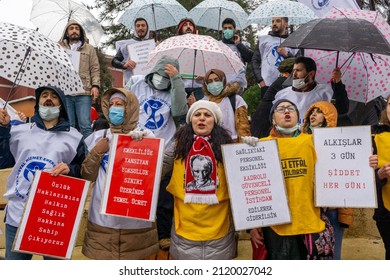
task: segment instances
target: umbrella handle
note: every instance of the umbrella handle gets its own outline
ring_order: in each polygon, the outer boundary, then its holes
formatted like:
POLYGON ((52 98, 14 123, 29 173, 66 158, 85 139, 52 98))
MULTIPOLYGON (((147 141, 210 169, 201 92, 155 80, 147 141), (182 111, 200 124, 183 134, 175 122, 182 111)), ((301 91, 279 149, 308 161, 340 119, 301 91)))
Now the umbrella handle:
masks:
POLYGON ((336 60, 336 69, 338 67, 339 55, 339 51, 337 51, 336 60))
POLYGON ((195 49, 194 56, 194 64, 193 68, 192 81, 192 88, 194 88, 194 83, 195 69, 196 63, 197 49, 195 49))

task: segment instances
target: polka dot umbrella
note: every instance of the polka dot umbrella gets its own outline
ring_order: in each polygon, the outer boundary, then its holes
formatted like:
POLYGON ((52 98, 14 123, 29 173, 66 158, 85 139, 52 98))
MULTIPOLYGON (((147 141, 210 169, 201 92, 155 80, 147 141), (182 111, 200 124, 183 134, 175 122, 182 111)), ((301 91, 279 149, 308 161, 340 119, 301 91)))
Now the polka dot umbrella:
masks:
POLYGON ((46 85, 52 85, 60 88, 68 95, 72 95, 78 92, 83 92, 83 85, 78 74, 74 69, 69 56, 61 46, 34 30, 4 22, 0 22, 0 76, 14 83, 8 95, 7 102, 15 86, 21 85, 32 88, 36 88, 46 85))

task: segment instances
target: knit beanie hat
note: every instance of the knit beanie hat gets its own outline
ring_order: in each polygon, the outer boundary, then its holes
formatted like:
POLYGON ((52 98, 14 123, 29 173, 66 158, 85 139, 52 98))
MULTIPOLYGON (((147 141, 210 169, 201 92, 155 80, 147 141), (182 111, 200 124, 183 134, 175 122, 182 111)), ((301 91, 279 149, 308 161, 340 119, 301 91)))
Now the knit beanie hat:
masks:
POLYGON ((291 73, 292 73, 294 64, 295 63, 295 59, 294 57, 290 57, 285 59, 281 62, 280 63, 278 67, 278 71, 281 73, 286 73, 284 72, 291 73))
POLYGON ((114 98, 118 98, 122 99, 125 103, 127 103, 127 99, 125 95, 119 92, 117 92, 113 93, 110 97, 109 101, 110 101, 114 98))
POLYGON ((270 111, 269 119, 272 124, 272 118, 274 114, 275 109, 279 106, 278 105, 284 102, 287 102, 293 104, 291 105, 295 107, 297 113, 298 119, 299 121, 299 112, 297 107, 294 103, 287 99, 278 99, 280 100, 276 100, 272 106, 271 110, 270 111))
POLYGON ((216 103, 210 101, 204 100, 199 100, 192 104, 187 113, 186 118, 186 123, 190 123, 193 116, 195 112, 199 109, 206 109, 212 113, 214 117, 216 123, 220 125, 222 121, 222 112, 216 103))

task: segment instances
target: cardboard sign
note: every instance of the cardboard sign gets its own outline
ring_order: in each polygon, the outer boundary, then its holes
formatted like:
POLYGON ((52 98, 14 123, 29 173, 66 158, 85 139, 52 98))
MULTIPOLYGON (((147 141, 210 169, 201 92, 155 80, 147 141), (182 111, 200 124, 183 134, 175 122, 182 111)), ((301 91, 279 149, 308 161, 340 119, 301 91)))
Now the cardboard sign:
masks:
POLYGON ((372 148, 370 126, 354 126, 352 127, 315 128, 313 132, 314 143, 318 159, 315 168, 316 179, 315 194, 315 202, 316 206, 327 207, 346 207, 369 208, 377 208, 375 181, 375 177, 373 169, 369 165, 369 157, 372 153, 372 148))
POLYGON ((242 230, 273 225, 282 224, 291 222, 291 218, 286 193, 283 175, 276 140, 266 140, 258 143, 256 147, 249 146, 248 144, 234 144, 222 145, 225 171, 227 178, 235 228, 237 230, 242 230))
POLYGON ((74 247, 81 218, 90 183, 91 182, 79 179, 60 175, 56 177, 51 176, 49 172, 38 171, 37 170, 31 187, 29 196, 21 222, 15 240, 13 249, 16 251, 67 259, 70 259, 74 247))
POLYGON ((127 46, 129 54, 130 59, 136 62, 137 64, 135 68, 133 70, 133 74, 136 75, 145 75, 149 73, 150 69, 145 67, 147 66, 149 53, 155 48, 156 44, 154 40, 150 38, 150 40, 141 41, 136 43, 131 44, 127 46))
POLYGON ((164 145, 164 140, 157 138, 145 138, 141 141, 133 140, 130 136, 126 135, 114 134, 109 158, 107 176, 102 201, 101 213, 150 221, 154 221, 155 219, 161 174, 164 145))

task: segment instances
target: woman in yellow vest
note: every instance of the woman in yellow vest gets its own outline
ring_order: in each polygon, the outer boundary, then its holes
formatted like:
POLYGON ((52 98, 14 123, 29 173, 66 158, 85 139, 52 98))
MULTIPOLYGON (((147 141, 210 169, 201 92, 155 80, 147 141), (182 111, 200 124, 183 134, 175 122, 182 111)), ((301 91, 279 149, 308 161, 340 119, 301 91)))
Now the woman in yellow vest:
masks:
POLYGON ((380 122, 379 124, 372 127, 374 152, 374 155, 370 157, 370 166, 375 168, 378 207, 374 210, 374 214, 373 218, 376 222, 377 227, 383 241, 385 248, 385 259, 390 261, 390 180, 387 179, 390 177, 390 95, 387 98, 387 105, 381 115, 380 122))
POLYGON ((233 142, 228 132, 220 126, 222 119, 222 112, 214 102, 200 100, 192 104, 186 116, 186 125, 180 127, 176 134, 175 159, 172 178, 166 189, 174 196, 174 221, 171 232, 171 238, 170 253, 173 258, 178 260, 199 259, 205 260, 214 259, 218 260, 231 259, 235 256, 236 248, 234 229, 231 218, 228 189, 222 161, 221 145, 233 142))
MULTIPOLYGON (((307 251, 304 241, 303 235, 307 234, 320 232, 325 229, 325 224, 320 217, 320 208, 314 206, 314 167, 316 160, 316 155, 313 144, 311 135, 300 133, 298 124, 299 114, 296 105, 288 100, 284 99, 280 99, 273 104, 270 114, 270 120, 272 124, 272 128, 269 136, 260 140, 276 139, 278 144, 280 160, 281 159, 291 218, 291 223, 249 230, 252 240, 257 247, 264 243, 268 251, 267 259, 274 260, 302 260, 307 258, 307 251), (288 164, 293 160, 300 163, 299 165, 288 164)), ((253 137, 243 137, 243 143, 253 144, 253 137)))

